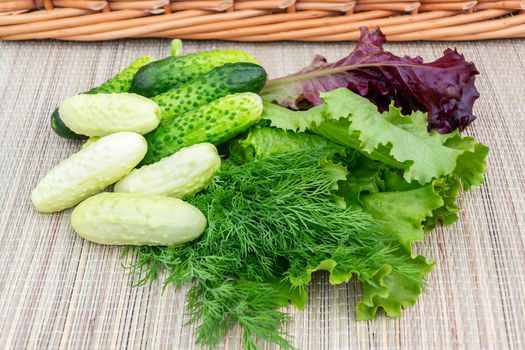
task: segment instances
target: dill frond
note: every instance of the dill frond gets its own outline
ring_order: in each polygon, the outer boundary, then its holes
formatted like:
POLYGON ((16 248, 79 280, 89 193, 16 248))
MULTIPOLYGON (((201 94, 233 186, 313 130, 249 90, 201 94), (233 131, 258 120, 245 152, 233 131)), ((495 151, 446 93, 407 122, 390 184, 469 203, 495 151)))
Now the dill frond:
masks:
MULTIPOLYGON (((288 301, 271 281, 288 281, 305 273, 325 259, 338 259, 338 270, 365 277, 384 264, 400 265, 387 239, 377 232, 377 225, 371 216, 359 209, 342 208, 333 202, 332 191, 337 180, 320 162, 329 156, 329 152, 322 148, 289 152, 239 166, 227 161, 204 191, 185 199, 202 211, 208 219, 208 229, 199 240, 182 245, 167 247, 138 247, 131 250, 138 256, 137 261, 131 268, 140 276, 139 285, 155 279, 162 269, 168 274, 165 283, 179 286, 187 282, 195 283, 188 293, 188 306, 191 323, 198 324, 197 342, 212 348, 217 346, 231 327, 237 322, 243 330, 243 344, 246 349, 257 349, 258 340, 275 343, 286 349, 291 348, 289 335, 282 333, 281 325, 291 318, 278 309, 288 301)), ((414 272, 400 270, 401 274, 414 272)))

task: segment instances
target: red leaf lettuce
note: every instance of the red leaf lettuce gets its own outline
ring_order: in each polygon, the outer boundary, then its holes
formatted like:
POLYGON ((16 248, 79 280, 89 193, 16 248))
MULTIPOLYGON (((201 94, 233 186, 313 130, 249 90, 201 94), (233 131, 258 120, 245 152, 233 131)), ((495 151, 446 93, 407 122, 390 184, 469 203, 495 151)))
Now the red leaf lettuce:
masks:
POLYGON ((397 56, 383 49, 386 39, 380 30, 370 31, 363 26, 360 40, 356 48, 347 56, 334 63, 328 63, 325 57, 317 55, 311 64, 298 72, 288 76, 272 80, 267 85, 261 94, 267 100, 294 109, 301 109, 307 106, 323 104, 320 93, 344 87, 367 98, 377 105, 380 111, 387 111, 392 100, 407 114, 413 111, 428 111, 428 131, 436 130, 442 133, 449 133, 457 129, 462 130, 476 118, 472 113, 473 105, 479 94, 474 85, 475 75, 479 74, 474 64, 466 61, 464 57, 455 50, 447 49, 442 57, 430 63, 424 63, 421 57, 397 56))

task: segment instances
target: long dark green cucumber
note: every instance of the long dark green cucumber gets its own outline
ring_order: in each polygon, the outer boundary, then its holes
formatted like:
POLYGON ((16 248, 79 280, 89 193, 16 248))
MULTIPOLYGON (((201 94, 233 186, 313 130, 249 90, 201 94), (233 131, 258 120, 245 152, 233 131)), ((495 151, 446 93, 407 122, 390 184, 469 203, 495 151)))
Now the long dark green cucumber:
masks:
POLYGON ((256 93, 246 92, 225 96, 188 113, 163 120, 155 130, 145 135, 148 146, 147 152, 139 166, 153 163, 176 152, 184 147, 203 142, 207 142, 218 145, 234 137, 259 121, 262 114, 262 100, 256 93))
MULTIPOLYGON (((90 90, 85 94, 110 93, 118 93, 127 92, 130 90, 132 81, 134 76, 141 67, 154 60, 154 58, 148 56, 144 56, 133 62, 126 68, 110 79, 101 85, 90 90)), ((71 139, 87 139, 88 137, 84 135, 80 135, 75 133, 66 126, 60 118, 58 107, 57 107, 51 116, 51 120, 50 120, 52 129, 60 136, 71 139)))
POLYGON ((231 94, 243 92, 249 92, 258 93, 263 87, 266 82, 267 74, 264 68, 256 64, 241 62, 239 63, 229 63, 219 67, 214 68, 194 81, 183 85, 151 98, 161 107, 161 119, 167 119, 177 115, 181 115, 213 101, 217 99, 231 94))
POLYGON ((216 67, 221 66, 227 63, 246 62, 257 63, 253 57, 243 51, 233 50, 215 50, 217 51, 204 52, 174 57, 168 57, 164 59, 152 62, 146 65, 139 70, 133 79, 132 86, 130 91, 147 97, 151 97, 162 93, 181 85, 192 81, 216 67))

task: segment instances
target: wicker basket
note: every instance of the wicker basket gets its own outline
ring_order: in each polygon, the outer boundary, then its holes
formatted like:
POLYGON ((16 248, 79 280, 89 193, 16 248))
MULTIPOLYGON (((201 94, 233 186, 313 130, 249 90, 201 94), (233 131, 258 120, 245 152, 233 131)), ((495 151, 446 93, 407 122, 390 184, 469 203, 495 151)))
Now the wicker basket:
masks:
POLYGON ((81 0, 0 0, 0 38, 6 40, 53 39, 83 41, 108 40, 122 38, 156 37, 190 39, 213 39, 237 41, 276 41, 280 40, 323 41, 358 40, 360 26, 380 27, 390 41, 431 40, 475 40, 501 38, 525 37, 525 1, 499 1, 481 0, 477 1, 431 0, 393 2, 386 0, 174 0, 117 0, 103 1, 81 0))

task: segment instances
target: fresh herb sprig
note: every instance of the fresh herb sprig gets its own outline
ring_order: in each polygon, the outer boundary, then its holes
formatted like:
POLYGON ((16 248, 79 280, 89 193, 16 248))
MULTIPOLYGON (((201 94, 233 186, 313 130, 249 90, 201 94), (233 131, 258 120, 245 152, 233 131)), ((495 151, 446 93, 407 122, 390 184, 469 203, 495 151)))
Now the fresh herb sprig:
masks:
POLYGON ((290 295, 295 293, 306 295, 303 278, 306 271, 327 259, 340 259, 339 272, 359 274, 360 279, 373 281, 374 272, 386 264, 398 268, 398 273, 409 278, 419 272, 403 265, 403 259, 393 254, 392 241, 377 232, 377 224, 370 215, 359 209, 341 207, 333 201, 332 191, 339 178, 329 168, 333 149, 317 148, 285 153, 238 166, 227 161, 204 191, 186 199, 201 210, 208 218, 209 226, 201 239, 180 246, 162 247, 137 247, 131 249, 139 258, 132 268, 141 275, 140 284, 155 279, 162 270, 168 274, 165 283, 178 287, 187 282, 196 282, 187 295, 191 323, 199 323, 197 338, 198 343, 215 348, 235 322, 243 328, 243 344, 246 349, 258 348, 257 339, 278 344, 284 348, 291 348, 288 337, 280 327, 291 318, 277 309, 287 304, 290 295), (283 293, 283 283, 288 291, 283 293))

